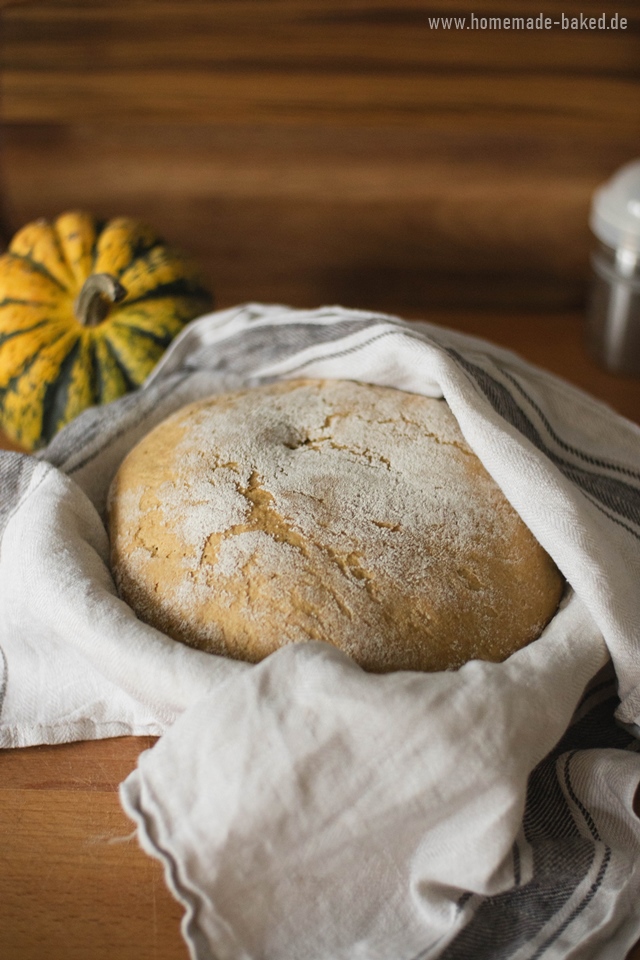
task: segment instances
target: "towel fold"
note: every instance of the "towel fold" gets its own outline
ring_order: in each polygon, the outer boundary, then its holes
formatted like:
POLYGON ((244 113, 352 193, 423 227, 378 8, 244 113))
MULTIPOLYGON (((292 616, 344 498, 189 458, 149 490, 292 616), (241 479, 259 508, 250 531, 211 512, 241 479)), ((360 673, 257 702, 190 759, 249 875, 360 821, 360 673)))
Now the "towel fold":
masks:
POLYGON ((122 804, 138 825, 142 846, 165 863, 168 884, 185 906, 184 935, 196 960, 364 960, 621 958, 640 934, 640 827, 631 805, 640 776, 637 735, 640 716, 640 430, 587 395, 492 344, 433 326, 338 307, 309 311, 251 304, 203 317, 187 326, 140 391, 77 417, 40 455, 0 454, 0 648, 0 746, 15 746, 130 734, 164 734, 121 787, 122 804), (563 605, 540 638, 499 665, 473 661, 455 673, 368 675, 330 645, 314 643, 286 647, 254 667, 181 646, 139 620, 118 596, 111 578, 104 515, 108 486, 124 455, 150 428, 186 402, 217 392, 298 376, 356 379, 447 399, 467 441, 568 581, 563 605))

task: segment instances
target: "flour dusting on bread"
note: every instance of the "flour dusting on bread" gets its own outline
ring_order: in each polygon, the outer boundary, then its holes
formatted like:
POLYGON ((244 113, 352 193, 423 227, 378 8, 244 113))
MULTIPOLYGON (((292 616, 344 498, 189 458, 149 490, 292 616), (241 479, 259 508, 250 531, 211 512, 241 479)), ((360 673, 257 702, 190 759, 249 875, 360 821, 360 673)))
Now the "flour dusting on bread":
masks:
POLYGON ((179 640, 215 652, 256 662, 286 643, 320 639, 340 647, 368 670, 452 668, 474 657, 499 661, 537 636, 556 609, 563 585, 559 572, 469 448, 446 402, 391 389, 352 382, 297 380, 200 401, 183 409, 149 434, 125 459, 112 487, 109 506, 114 575, 122 595, 144 619, 179 640))

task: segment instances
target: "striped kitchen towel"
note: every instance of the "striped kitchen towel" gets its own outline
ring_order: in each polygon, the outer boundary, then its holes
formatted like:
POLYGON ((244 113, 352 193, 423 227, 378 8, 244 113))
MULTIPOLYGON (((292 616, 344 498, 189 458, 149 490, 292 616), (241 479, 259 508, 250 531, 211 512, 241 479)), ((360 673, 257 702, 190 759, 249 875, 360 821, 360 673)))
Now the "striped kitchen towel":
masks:
POLYGON ((304 311, 252 304, 202 317, 184 330, 140 391, 78 417, 38 456, 2 453, 0 521, 0 746, 13 746, 127 734, 163 734, 120 789, 147 852, 164 861, 168 884, 185 907, 184 934, 194 959, 423 960, 430 958, 613 958, 621 958, 640 934, 640 829, 632 801, 640 776, 640 430, 582 392, 484 341, 426 324, 338 308, 304 311), (471 446, 568 581, 564 602, 540 639, 499 665, 474 661, 454 673, 369 675, 328 644, 287 646, 254 667, 185 648, 144 623, 118 598, 109 569, 104 513, 108 486, 123 456, 150 428, 183 404, 208 394, 298 376, 357 379, 446 399, 471 446))

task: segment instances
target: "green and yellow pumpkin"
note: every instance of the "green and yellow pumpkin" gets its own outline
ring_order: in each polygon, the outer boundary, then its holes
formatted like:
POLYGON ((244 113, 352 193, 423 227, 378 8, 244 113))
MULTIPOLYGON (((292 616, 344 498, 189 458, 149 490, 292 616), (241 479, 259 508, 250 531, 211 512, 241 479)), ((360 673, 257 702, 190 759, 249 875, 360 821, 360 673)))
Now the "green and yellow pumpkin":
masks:
POLYGON ((86 213, 73 212, 61 215, 53 222, 42 220, 27 225, 15 235, 6 253, 0 257, 0 425, 9 437, 30 451, 48 443, 58 430, 86 407, 109 402, 142 384, 170 342, 188 321, 211 308, 213 298, 203 286, 195 267, 185 256, 167 247, 152 229, 125 217, 101 221, 86 213))

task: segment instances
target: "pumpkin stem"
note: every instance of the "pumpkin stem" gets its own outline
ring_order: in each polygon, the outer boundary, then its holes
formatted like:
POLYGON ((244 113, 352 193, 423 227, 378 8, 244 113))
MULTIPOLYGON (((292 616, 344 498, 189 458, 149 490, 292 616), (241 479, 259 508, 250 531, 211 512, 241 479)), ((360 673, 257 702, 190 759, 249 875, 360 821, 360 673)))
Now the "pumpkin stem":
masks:
POLYGON ((97 326, 105 319, 112 304, 121 301, 128 293, 115 277, 107 273, 91 274, 84 283, 74 305, 75 314, 80 323, 87 327, 97 326))

